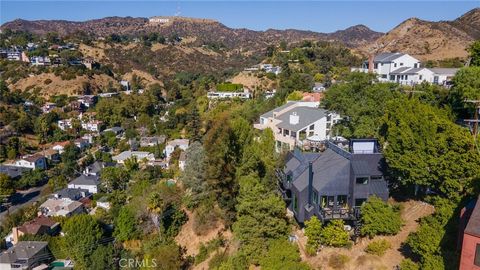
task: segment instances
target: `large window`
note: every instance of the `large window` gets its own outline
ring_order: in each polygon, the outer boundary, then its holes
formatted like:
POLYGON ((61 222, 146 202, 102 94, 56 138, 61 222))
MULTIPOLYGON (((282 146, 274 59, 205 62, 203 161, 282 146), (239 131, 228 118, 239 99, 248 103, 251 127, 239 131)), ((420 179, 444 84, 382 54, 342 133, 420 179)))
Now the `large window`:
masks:
POLYGON ((337 207, 344 208, 346 208, 348 206, 347 203, 347 195, 338 195, 337 198, 337 207))
POLYGON ((287 174, 287 182, 291 182, 292 180, 292 175, 291 174, 287 174))
POLYGON ((294 194, 296 193, 292 193, 292 207, 294 212, 298 212, 298 200, 296 195, 294 194))
POLYGON ((373 181, 378 180, 382 180, 383 178, 383 176, 379 175, 373 175, 369 177, 371 178, 370 179, 373 181))
POLYGON ((369 178, 370 177, 356 177, 356 184, 361 184, 365 185, 368 184, 369 178))
POLYGON ((334 205, 334 196, 322 196, 321 199, 321 208, 332 208, 334 205))
POLYGON ((319 203, 318 199, 319 199, 318 193, 317 191, 313 191, 313 204, 317 205, 319 203))

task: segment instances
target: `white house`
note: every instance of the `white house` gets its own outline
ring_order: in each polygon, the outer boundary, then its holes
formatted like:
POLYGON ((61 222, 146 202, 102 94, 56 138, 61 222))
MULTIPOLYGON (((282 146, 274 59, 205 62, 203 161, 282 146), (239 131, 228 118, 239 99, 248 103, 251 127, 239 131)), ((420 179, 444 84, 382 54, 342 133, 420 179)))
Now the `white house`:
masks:
POLYGON ((47 66, 51 65, 51 61, 49 57, 35 56, 36 57, 31 57, 30 60, 31 65, 36 66, 47 66))
POLYGON ((64 151, 65 148, 69 143, 70 145, 70 141, 65 141, 61 142, 58 142, 53 145, 52 149, 58 151, 59 154, 62 154, 64 151))
POLYGON ((178 147, 184 151, 189 148, 189 140, 187 139, 177 139, 167 142, 167 143, 163 152, 166 157, 167 160, 169 160, 171 155, 175 149, 176 148, 178 147))
POLYGON ((405 85, 415 85, 424 82, 440 85, 448 85, 452 78, 459 69, 453 68, 429 68, 421 67, 421 62, 415 58, 407 54, 401 53, 381 53, 364 62, 361 68, 352 68, 351 71, 370 72, 377 74, 380 82, 394 82, 405 85))
POLYGON ((285 149, 290 150, 297 146, 302 146, 309 139, 317 141, 323 141, 330 138, 330 132, 333 126, 341 118, 338 114, 318 108, 318 102, 299 102, 291 101, 260 116, 259 123, 254 125, 254 127, 261 130, 269 128, 273 131, 276 143, 276 150, 279 152, 285 149))
POLYGON ((154 161, 155 159, 154 154, 149 152, 137 151, 125 151, 117 155, 112 157, 112 159, 118 163, 123 164, 126 160, 131 158, 134 157, 138 160, 136 161, 141 161, 145 159, 150 162, 154 161))
POLYGON ((62 130, 65 131, 72 128, 72 119, 65 119, 61 120, 58 120, 57 123, 58 127, 62 130))
POLYGON ((82 122, 82 124, 81 124, 83 129, 93 132, 100 132, 101 130, 101 128, 102 122, 97 120, 89 120, 91 121, 82 122))
POLYGON ((210 99, 229 99, 239 97, 237 98, 245 99, 249 99, 252 97, 251 93, 247 90, 245 90, 241 92, 226 92, 212 91, 207 93, 207 98, 210 99))
POLYGON ((98 188, 100 183, 99 178, 98 176, 90 175, 82 175, 84 174, 80 175, 80 176, 68 183, 68 188, 75 189, 84 189, 89 191, 87 192, 94 194, 98 193, 98 188))
POLYGON ((16 160, 14 165, 18 167, 34 169, 38 169, 43 170, 47 168, 46 158, 42 155, 38 153, 35 154, 26 156, 25 156, 18 160, 16 160))
POLYGON ((73 215, 78 214, 84 213, 84 207, 82 203, 68 198, 56 199, 58 198, 50 198, 42 204, 39 208, 41 213, 47 217, 52 216, 60 216, 69 217, 73 215))

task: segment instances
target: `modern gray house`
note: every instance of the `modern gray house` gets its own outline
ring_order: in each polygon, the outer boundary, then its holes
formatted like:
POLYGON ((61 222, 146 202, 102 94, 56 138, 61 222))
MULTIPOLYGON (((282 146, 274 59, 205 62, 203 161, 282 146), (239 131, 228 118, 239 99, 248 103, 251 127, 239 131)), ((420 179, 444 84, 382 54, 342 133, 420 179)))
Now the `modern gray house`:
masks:
POLYGON ((323 222, 333 219, 356 220, 359 214, 359 208, 370 196, 375 195, 384 200, 388 199, 389 193, 387 185, 382 172, 383 155, 379 152, 377 140, 364 139, 360 140, 351 140, 348 151, 327 140, 323 151, 312 153, 302 152, 298 149, 291 151, 287 154, 286 163, 283 170, 277 170, 277 175, 279 182, 279 188, 290 209, 298 222, 302 223, 315 215, 323 222))

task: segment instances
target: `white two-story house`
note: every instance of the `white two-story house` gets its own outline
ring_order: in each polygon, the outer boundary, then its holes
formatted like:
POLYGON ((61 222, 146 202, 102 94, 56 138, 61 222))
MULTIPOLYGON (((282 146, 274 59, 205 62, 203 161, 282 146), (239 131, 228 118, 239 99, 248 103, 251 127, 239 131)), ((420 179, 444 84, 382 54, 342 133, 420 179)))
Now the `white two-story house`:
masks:
POLYGON ((316 141, 323 141, 329 138, 332 127, 340 118, 339 114, 318 108, 318 102, 299 102, 291 101, 279 107, 260 116, 259 124, 255 124, 254 127, 262 130, 268 128, 272 129, 276 143, 276 151, 279 152, 283 150, 290 150, 297 146, 302 146, 306 140, 313 139, 316 141))
POLYGON ((415 85, 424 82, 447 86, 458 70, 457 68, 426 68, 421 66, 421 62, 408 54, 398 53, 381 53, 372 57, 363 63, 361 68, 352 68, 351 71, 368 72, 374 73, 378 75, 378 80, 382 82, 393 82, 405 85, 415 85))

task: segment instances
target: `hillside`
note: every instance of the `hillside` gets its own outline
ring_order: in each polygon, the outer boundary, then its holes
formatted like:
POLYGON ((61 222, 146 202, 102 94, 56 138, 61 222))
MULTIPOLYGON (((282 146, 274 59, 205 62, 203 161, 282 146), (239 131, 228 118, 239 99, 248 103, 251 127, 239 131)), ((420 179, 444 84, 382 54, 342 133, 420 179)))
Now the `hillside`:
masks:
POLYGON ((411 18, 403 22, 393 29, 379 38, 369 46, 365 48, 359 48, 363 53, 397 51, 406 52, 424 61, 458 57, 463 58, 467 57, 467 53, 466 49, 471 42, 480 37, 480 9, 475 9, 452 21, 431 22, 415 18, 411 18))
POLYGON ((290 42, 297 42, 304 39, 331 40, 341 41, 348 45, 354 46, 375 40, 381 33, 376 32, 364 26, 357 26, 335 32, 330 34, 290 29, 286 30, 278 30, 270 29, 266 31, 255 31, 247 29, 232 29, 214 20, 177 17, 161 17, 171 20, 163 24, 149 22, 148 18, 116 17, 107 17, 107 18, 78 22, 58 20, 44 20, 30 21, 19 19, 3 24, 0 29, 21 30, 43 35, 49 32, 56 32, 63 36, 81 31, 97 37, 105 37, 112 34, 135 36, 156 32, 167 37, 176 34, 183 38, 194 37, 193 45, 199 46, 210 43, 221 43, 229 48, 250 48, 263 49, 266 44, 277 43, 283 40, 290 42))

